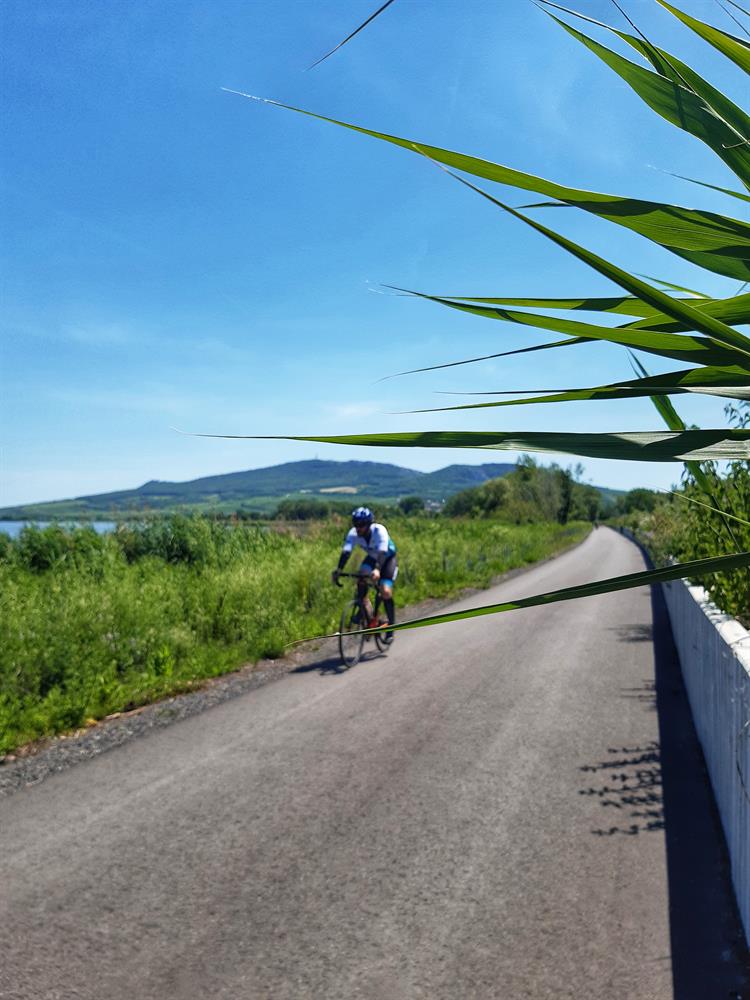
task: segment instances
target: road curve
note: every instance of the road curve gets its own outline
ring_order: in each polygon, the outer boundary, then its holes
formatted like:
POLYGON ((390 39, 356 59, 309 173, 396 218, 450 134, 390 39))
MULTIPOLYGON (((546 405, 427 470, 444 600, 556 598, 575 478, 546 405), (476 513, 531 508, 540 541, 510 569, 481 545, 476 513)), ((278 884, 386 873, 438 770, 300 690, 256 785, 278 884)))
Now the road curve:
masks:
MULTIPOLYGON (((653 1000, 743 996, 747 986, 722 848, 663 623, 656 623, 649 589, 642 589, 402 633, 386 658, 373 656, 344 674, 309 668, 87 762, 0 802, 0 996, 4 1000, 157 998, 459 1000, 464 998, 653 1000)), ((640 550, 610 530, 600 529, 574 550, 466 602, 465 606, 522 596, 642 569, 640 550)))

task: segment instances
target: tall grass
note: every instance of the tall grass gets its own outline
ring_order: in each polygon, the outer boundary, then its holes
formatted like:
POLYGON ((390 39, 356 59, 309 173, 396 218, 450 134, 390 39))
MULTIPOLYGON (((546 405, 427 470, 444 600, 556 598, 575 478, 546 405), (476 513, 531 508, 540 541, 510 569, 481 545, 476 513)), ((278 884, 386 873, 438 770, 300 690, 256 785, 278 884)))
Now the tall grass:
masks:
MULTIPOLYGON (((303 537, 246 524, 224 525, 204 519, 177 516, 143 526, 127 526, 110 536, 98 536, 90 529, 27 529, 0 554, 0 753, 30 740, 80 726, 86 722, 189 688, 197 681, 229 671, 246 662, 281 655, 286 643, 335 628, 345 591, 334 589, 329 581, 344 533, 344 525, 328 522, 310 526, 303 537)), ((449 522, 418 517, 388 522, 399 545, 401 570, 397 590, 397 605, 450 594, 468 586, 485 587, 495 575, 541 559, 584 537, 588 524, 514 526, 457 519, 449 522)))

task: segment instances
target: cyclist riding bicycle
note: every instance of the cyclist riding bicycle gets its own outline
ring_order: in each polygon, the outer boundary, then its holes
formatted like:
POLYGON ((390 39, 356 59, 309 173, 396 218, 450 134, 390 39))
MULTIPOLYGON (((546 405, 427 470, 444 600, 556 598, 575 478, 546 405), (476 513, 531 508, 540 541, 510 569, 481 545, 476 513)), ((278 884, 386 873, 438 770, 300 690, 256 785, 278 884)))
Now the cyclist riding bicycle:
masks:
MULTIPOLYGON (((366 553, 358 571, 360 576, 357 582, 358 593, 368 618, 367 627, 374 628, 379 624, 373 617, 373 608, 368 596, 368 582, 379 583, 389 624, 393 624, 395 620, 393 593, 393 586, 398 573, 396 547, 385 526, 375 521, 372 511, 366 507, 358 507, 352 513, 352 527, 346 535, 337 567, 332 573, 332 581, 337 585, 339 573, 344 569, 355 545, 361 547, 366 553)), ((385 633, 388 638, 392 638, 392 633, 385 633)))

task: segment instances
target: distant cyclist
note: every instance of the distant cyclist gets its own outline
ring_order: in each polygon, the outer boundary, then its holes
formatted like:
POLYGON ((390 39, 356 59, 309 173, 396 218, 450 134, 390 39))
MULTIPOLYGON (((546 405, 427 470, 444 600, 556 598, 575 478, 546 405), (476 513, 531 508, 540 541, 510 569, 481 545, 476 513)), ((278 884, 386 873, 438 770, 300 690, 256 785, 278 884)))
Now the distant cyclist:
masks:
POLYGON ((368 596, 368 579, 375 583, 379 582, 389 624, 393 624, 395 620, 393 593, 393 586, 398 573, 396 547, 384 525, 375 522, 373 512, 368 507, 358 507, 352 513, 352 527, 346 535, 337 567, 332 574, 332 581, 337 584, 339 574, 344 568, 355 545, 365 550, 365 556, 359 568, 360 578, 357 583, 358 595, 361 599, 368 618, 367 627, 375 627, 379 624, 373 617, 373 608, 368 596))

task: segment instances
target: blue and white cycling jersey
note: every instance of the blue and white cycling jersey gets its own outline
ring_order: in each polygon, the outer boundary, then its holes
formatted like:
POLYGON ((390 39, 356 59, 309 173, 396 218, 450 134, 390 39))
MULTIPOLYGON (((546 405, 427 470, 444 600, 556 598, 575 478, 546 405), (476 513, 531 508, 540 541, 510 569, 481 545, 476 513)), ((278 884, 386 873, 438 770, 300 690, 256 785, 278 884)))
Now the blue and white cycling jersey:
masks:
POLYGON ((363 549, 366 554, 366 558, 382 566, 385 561, 396 553, 396 547, 384 525, 374 522, 370 527, 369 538, 358 535, 356 528, 352 527, 347 534, 341 551, 350 555, 355 545, 363 549))

